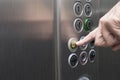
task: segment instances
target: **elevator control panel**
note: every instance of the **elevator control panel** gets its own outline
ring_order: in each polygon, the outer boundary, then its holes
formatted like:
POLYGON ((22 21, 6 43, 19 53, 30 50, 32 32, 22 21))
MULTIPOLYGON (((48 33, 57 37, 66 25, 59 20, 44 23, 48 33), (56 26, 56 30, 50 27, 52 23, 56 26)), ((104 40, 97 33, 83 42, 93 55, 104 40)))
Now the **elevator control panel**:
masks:
MULTIPOLYGON (((75 60, 71 59, 76 62, 77 62, 76 60, 79 60, 77 61, 81 63, 79 64, 83 66, 86 65, 88 62, 88 60, 91 64, 94 63, 96 52, 94 45, 94 41, 92 41, 86 44, 81 46, 77 46, 76 43, 78 41, 84 39, 85 36, 94 28, 94 24, 92 16, 93 18, 94 14, 93 14, 94 12, 92 4, 90 0, 85 0, 87 1, 83 3, 82 1, 75 1, 73 5, 73 9, 75 20, 74 18, 73 25, 74 31, 75 31, 77 35, 78 33, 78 38, 71 37, 68 41, 68 48, 71 53, 74 52, 75 52, 75 53, 79 51, 79 56, 75 55, 73 55, 78 57, 75 57, 80 59, 75 59, 74 57, 75 60)), ((72 67, 70 60, 71 62, 70 58, 72 58, 70 53, 70 56, 68 60, 68 62, 70 66, 70 67, 75 68, 77 67, 77 65, 73 67, 73 65, 72 67)))
POLYGON ((98 78, 97 74, 98 66, 97 68, 98 62, 98 53, 97 48, 94 44, 94 40, 85 44, 81 46, 77 46, 76 43, 77 41, 82 40, 93 30, 97 27, 98 23, 98 13, 97 9, 98 5, 98 0, 61 0, 61 5, 59 9, 61 10, 60 13, 61 17, 60 18, 61 22, 60 23, 60 43, 62 43, 58 46, 62 46, 60 48, 60 68, 60 80, 99 80, 96 78, 98 78))
POLYGON ((97 57, 96 59, 97 55, 96 57, 97 53, 97 50, 95 46, 94 45, 94 40, 81 46, 77 46, 76 43, 78 41, 84 39, 86 35, 88 35, 94 28, 95 30, 96 25, 96 21, 97 19, 95 18, 97 14, 96 15, 95 8, 96 10, 95 6, 96 6, 95 4, 96 2, 92 0, 75 0, 73 4, 73 11, 74 17, 72 22, 73 26, 72 24, 72 29, 77 36, 76 38, 76 36, 72 36, 67 40, 68 42, 67 41, 67 45, 69 52, 68 61, 68 65, 70 68, 75 70, 76 68, 78 71, 78 67, 81 71, 80 70, 81 74, 81 75, 78 76, 82 76, 77 79, 78 80, 95 80, 97 79, 93 77, 97 74, 93 74, 95 73, 94 71, 92 75, 91 72, 92 74, 92 70, 93 69, 89 70, 91 66, 95 69, 94 67, 96 67, 97 63, 97 57), (89 76, 84 76, 87 75, 89 76))

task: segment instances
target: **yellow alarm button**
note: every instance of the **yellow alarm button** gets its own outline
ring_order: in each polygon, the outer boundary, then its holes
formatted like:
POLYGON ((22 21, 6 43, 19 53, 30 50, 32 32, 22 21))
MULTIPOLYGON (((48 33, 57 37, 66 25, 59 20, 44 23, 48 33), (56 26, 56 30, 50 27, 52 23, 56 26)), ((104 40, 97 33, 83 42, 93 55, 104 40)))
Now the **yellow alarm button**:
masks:
POLYGON ((78 47, 77 48, 76 42, 79 41, 75 38, 70 38, 68 42, 68 47, 71 52, 75 52, 76 51, 78 47))

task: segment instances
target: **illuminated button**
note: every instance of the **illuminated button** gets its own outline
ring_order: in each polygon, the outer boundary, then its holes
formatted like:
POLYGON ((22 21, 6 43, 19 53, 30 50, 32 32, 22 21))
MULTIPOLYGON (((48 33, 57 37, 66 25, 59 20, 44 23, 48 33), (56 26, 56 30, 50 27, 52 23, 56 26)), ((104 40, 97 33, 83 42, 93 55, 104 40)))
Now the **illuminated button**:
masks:
POLYGON ((79 80, 90 80, 88 77, 84 76, 83 76, 78 79, 79 80))
POLYGON ((79 33, 82 32, 83 28, 83 22, 80 18, 76 18, 78 19, 75 19, 74 23, 74 27, 75 31, 79 33))
POLYGON ((71 43, 71 48, 74 49, 77 47, 75 43, 77 42, 73 41, 71 43))
POLYGON ((89 56, 89 60, 92 64, 94 62, 96 54, 96 52, 93 48, 91 51, 90 49, 89 56))
POLYGON ((74 12, 77 17, 80 17, 82 15, 83 11, 83 6, 80 2, 76 2, 73 7, 74 12))
POLYGON ((84 30, 86 31, 90 31, 92 29, 93 25, 93 21, 91 19, 87 18, 84 20, 84 30))
MULTIPOLYGON (((88 44, 86 44, 81 46, 80 47, 81 50, 86 50, 88 46, 88 44)), ((83 35, 80 39, 80 40, 84 39, 84 37, 83 35)))
POLYGON ((72 53, 69 57, 68 59, 68 63, 71 68, 75 68, 78 64, 78 56, 74 53, 72 53))
POLYGON ((84 10, 86 17, 90 17, 92 14, 92 7, 90 3, 86 3, 84 7, 84 10))
POLYGON ((78 40, 74 38, 70 38, 68 42, 68 47, 71 52, 75 52, 76 51, 78 47, 77 47, 76 43, 78 40))
POLYGON ((86 51, 84 51, 80 53, 80 61, 81 65, 85 65, 86 64, 88 60, 88 56, 86 51))

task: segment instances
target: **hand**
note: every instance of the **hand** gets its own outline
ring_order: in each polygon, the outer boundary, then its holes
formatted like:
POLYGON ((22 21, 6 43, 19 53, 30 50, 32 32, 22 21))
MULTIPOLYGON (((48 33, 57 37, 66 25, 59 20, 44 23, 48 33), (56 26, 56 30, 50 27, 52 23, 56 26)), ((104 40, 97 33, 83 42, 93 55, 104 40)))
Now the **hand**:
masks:
POLYGON ((85 44, 93 40, 95 40, 95 44, 96 46, 105 47, 112 47, 113 50, 119 50, 120 48, 120 9, 119 11, 120 7, 120 0, 111 10, 100 19, 98 27, 87 35, 84 39, 77 42, 76 41, 76 45, 80 46, 85 44))

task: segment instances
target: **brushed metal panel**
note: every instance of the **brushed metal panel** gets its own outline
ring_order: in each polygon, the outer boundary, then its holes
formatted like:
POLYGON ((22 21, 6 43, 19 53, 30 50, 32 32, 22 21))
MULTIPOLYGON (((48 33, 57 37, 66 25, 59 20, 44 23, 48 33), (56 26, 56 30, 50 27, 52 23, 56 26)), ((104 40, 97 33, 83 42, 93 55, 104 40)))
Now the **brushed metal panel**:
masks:
POLYGON ((55 76, 54 57, 54 47, 53 20, 53 0, 0 0, 0 80, 54 80, 55 76))
MULTIPOLYGON (((114 52, 114 50, 113 52, 111 48, 99 48, 99 79, 102 80, 120 80, 120 75, 119 77, 120 72, 120 68, 119 70, 120 64, 119 65, 120 58, 120 53, 119 55, 120 52, 118 51, 114 52)), ((100 17, 104 16, 104 14, 108 12, 119 0, 100 0, 100 6, 99 11, 100 17)))
MULTIPOLYGON (((61 63, 60 67, 60 72, 61 80, 79 80, 80 77, 84 75, 88 75, 92 78, 89 80, 98 80, 98 51, 97 54, 96 59, 94 63, 93 64, 89 63, 89 60, 86 65, 81 65, 79 60, 79 63, 78 64, 75 68, 71 68, 68 63, 68 57, 73 53, 73 54, 75 53, 79 56, 82 51, 81 49, 80 51, 80 47, 76 52, 71 52, 70 51, 68 48, 67 44, 69 39, 72 38, 80 39, 81 36, 84 36, 89 33, 84 31, 84 30, 80 33, 78 33, 74 30, 73 23, 76 18, 77 18, 74 13, 73 7, 75 2, 78 1, 80 1, 83 5, 84 6, 86 2, 86 0, 61 0, 60 11, 60 34, 61 40, 60 38, 61 44, 61 48, 60 57, 61 57, 60 59, 61 63)), ((98 7, 98 0, 91 0, 91 2, 90 2, 93 6, 94 12, 92 16, 90 17, 94 22, 94 27, 97 27, 98 19, 98 11, 97 13, 98 7)), ((84 12, 83 15, 81 17, 77 17, 80 18, 84 21, 85 17, 86 19, 84 12)), ((86 51, 87 51, 88 54, 90 46, 86 51)))

